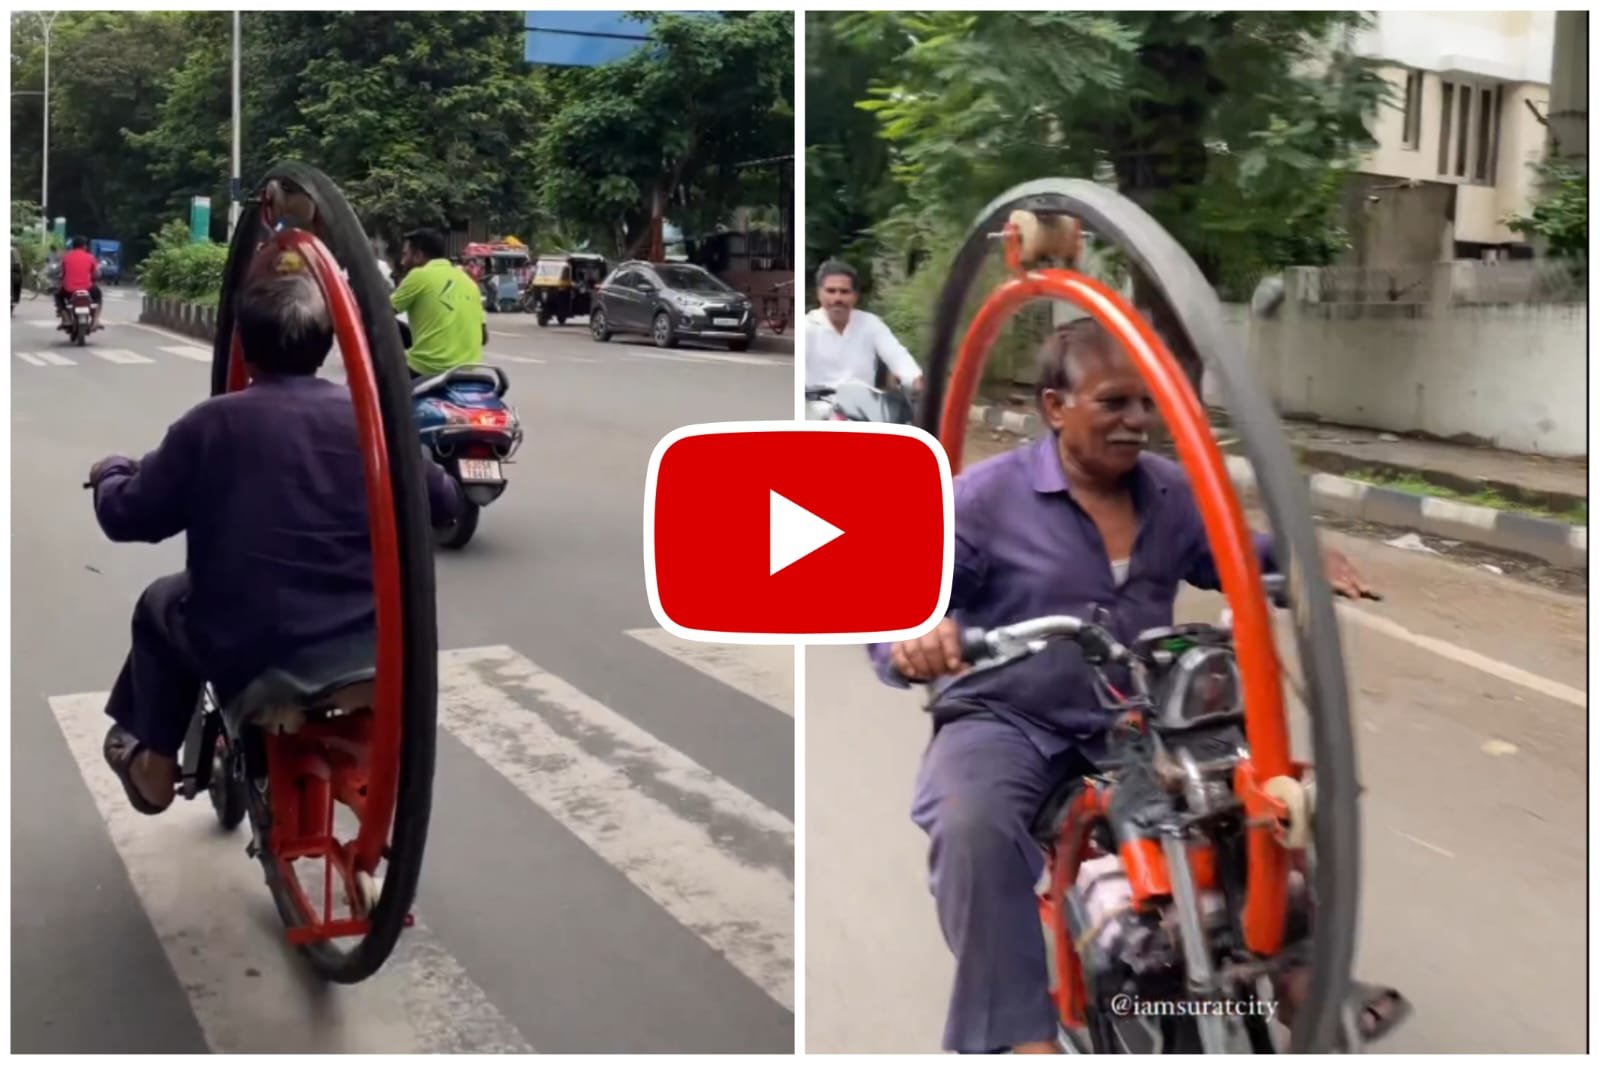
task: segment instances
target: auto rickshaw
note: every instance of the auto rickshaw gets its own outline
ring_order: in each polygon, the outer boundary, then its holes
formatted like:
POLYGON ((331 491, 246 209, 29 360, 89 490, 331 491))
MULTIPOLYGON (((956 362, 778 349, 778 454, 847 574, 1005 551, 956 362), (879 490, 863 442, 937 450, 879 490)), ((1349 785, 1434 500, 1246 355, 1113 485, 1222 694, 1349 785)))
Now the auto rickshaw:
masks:
POLYGON ((461 256, 464 264, 474 264, 467 269, 479 282, 482 289, 486 311, 497 312, 516 310, 531 273, 531 260, 527 247, 518 243, 470 243, 463 249, 461 256))
POLYGON ((559 253, 540 256, 535 265, 531 287, 530 309, 536 314, 539 326, 546 326, 551 318, 555 318, 558 325, 564 325, 567 319, 590 314, 594 289, 609 271, 607 261, 600 255, 577 253, 559 253))

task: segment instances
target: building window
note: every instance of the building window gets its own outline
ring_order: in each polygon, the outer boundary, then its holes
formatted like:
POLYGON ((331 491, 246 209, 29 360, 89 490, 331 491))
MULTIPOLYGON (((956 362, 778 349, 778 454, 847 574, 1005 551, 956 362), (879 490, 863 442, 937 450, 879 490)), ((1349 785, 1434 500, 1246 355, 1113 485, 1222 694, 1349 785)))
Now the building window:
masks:
POLYGON ((1438 172, 1442 175, 1449 174, 1449 165, 1453 108, 1454 84, 1449 82, 1442 82, 1442 98, 1439 151, 1438 156, 1438 172))
POLYGON ((1472 86, 1460 85, 1458 93, 1458 106, 1459 118, 1457 134, 1456 157, 1454 173, 1458 177, 1466 178, 1467 173, 1468 149, 1471 128, 1470 120, 1473 95, 1472 86))
POLYGON ((1422 71, 1408 71, 1406 80, 1403 125, 1403 144, 1406 149, 1416 150, 1420 149, 1423 76, 1422 71))
POLYGON ((1481 89, 1478 94, 1479 100, 1477 131, 1473 177, 1475 181, 1487 184, 1490 180, 1490 168, 1493 155, 1493 127, 1491 123, 1494 116, 1493 93, 1488 89, 1481 89))

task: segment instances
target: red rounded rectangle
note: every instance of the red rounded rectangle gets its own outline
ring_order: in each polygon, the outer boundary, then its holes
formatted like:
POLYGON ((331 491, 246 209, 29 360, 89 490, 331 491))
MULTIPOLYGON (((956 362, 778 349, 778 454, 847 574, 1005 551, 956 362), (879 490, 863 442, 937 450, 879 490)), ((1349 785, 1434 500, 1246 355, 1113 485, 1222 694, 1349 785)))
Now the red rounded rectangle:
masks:
POLYGON ((941 618, 948 603, 951 565, 951 486, 948 464, 936 441, 918 429, 863 423, 774 422, 689 426, 665 437, 652 457, 645 504, 645 562, 652 609, 663 627, 687 637, 739 642, 773 642, 820 638, 832 643, 901 639, 929 627, 941 618))

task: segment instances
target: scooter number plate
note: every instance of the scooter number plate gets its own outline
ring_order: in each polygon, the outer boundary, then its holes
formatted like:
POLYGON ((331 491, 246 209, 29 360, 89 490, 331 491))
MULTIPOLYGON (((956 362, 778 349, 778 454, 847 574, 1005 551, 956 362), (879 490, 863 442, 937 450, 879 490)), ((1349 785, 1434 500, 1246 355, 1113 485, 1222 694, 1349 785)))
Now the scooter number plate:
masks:
POLYGON ((459 461, 459 474, 462 482, 485 483, 497 483, 503 480, 499 461, 491 459, 464 459, 459 461))

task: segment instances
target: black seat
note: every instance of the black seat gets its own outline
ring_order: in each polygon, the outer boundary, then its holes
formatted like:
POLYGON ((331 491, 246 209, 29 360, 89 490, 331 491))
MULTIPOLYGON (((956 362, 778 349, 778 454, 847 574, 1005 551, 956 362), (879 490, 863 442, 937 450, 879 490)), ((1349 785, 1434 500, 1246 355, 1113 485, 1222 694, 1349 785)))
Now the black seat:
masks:
POLYGON ((242 727, 266 712, 286 709, 317 710, 331 705, 331 698, 342 689, 375 681, 376 633, 369 631, 301 649, 277 666, 268 669, 256 678, 222 710, 230 734, 236 735, 242 727))
POLYGON ((485 364, 470 364, 453 368, 442 373, 416 381, 413 386, 413 397, 421 396, 453 384, 478 383, 493 386, 497 398, 506 394, 509 384, 506 375, 500 368, 485 364))

